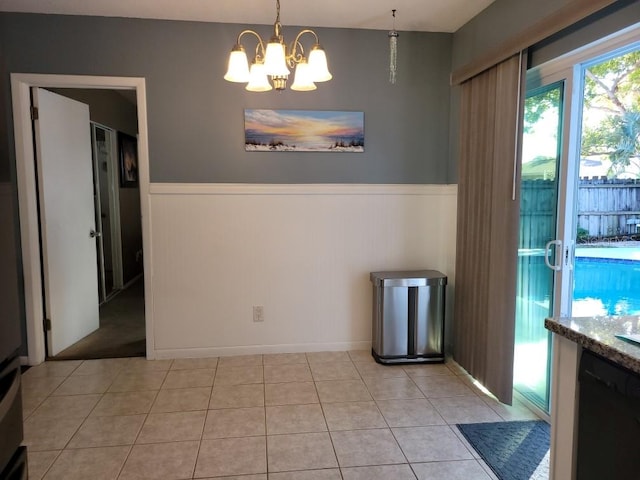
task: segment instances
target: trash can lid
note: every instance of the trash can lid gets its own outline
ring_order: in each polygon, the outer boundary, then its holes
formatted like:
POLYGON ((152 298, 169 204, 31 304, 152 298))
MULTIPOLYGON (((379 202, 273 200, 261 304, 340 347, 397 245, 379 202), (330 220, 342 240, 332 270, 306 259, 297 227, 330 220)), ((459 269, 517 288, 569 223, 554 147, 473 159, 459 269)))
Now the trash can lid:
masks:
POLYGON ((417 271, 399 271, 377 272, 370 272, 370 281, 376 286, 391 287, 414 287, 440 285, 447 285, 447 277, 439 271, 431 270, 419 270, 417 271))

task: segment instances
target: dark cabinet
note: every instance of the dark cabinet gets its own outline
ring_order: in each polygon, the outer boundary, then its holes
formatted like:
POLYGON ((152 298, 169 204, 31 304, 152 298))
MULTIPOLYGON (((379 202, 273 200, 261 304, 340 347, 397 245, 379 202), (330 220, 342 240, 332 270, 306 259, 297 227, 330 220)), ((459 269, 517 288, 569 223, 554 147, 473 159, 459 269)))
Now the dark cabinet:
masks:
POLYGON ((613 479, 620 480, 637 480, 640 476, 640 455, 637 450, 640 443, 640 376, 589 351, 585 350, 582 355, 579 373, 578 435, 577 456, 577 480, 613 479))

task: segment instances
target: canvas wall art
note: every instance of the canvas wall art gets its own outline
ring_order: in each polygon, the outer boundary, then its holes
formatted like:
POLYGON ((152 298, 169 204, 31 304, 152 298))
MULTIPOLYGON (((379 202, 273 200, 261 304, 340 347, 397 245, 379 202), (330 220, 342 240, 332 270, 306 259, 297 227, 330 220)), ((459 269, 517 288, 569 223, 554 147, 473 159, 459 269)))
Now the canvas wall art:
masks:
POLYGON ((361 112, 252 109, 245 109, 245 151, 285 151, 308 152, 364 152, 364 113, 361 112))

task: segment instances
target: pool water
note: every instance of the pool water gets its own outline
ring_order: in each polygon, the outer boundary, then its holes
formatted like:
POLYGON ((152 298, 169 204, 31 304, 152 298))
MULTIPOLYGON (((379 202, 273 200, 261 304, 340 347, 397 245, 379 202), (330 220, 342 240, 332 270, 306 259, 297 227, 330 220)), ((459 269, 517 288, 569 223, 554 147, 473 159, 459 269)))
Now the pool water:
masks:
POLYGON ((572 309, 572 316, 615 315, 640 315, 640 261, 594 258, 576 257, 574 276, 574 293, 572 309))

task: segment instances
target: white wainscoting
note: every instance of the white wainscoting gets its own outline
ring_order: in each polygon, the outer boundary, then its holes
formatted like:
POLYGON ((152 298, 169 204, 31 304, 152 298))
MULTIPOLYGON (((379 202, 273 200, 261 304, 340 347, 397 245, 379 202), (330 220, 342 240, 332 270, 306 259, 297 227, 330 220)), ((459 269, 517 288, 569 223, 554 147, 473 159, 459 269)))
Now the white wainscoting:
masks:
POLYGON ((370 271, 434 268, 446 274, 452 287, 454 272, 457 186, 453 185, 351 185, 151 184, 151 245, 153 285, 152 299, 155 358, 197 357, 211 355, 332 350, 370 348, 371 332, 372 288, 369 278, 370 271), (253 306, 264 306, 264 323, 253 323, 253 306))

